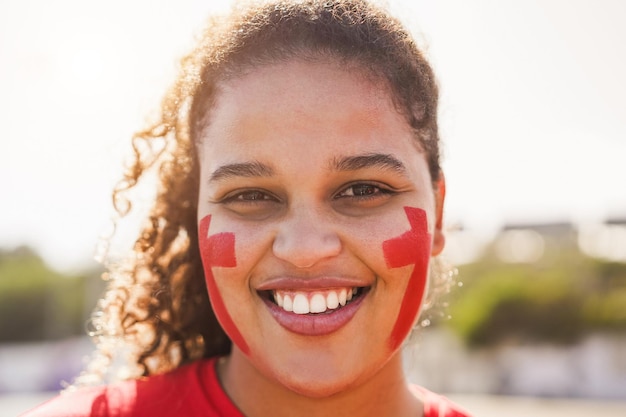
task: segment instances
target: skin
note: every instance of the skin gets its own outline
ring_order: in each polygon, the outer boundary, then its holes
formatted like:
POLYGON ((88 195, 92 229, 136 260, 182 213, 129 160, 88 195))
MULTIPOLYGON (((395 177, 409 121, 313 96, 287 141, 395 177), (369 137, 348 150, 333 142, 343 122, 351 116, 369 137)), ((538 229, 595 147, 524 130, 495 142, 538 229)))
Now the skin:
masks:
POLYGON ((389 259, 405 259, 404 253, 384 252, 384 243, 414 234, 426 237, 414 252, 408 254, 409 259, 440 254, 444 244, 441 226, 444 192, 443 180, 433 188, 426 160, 403 116, 394 107, 385 83, 368 76, 357 68, 346 71, 346 64, 294 60, 265 66, 222 83, 209 120, 200 133, 201 143, 199 147, 201 172, 199 222, 210 215, 210 228, 200 240, 232 234, 236 261, 225 266, 205 259, 227 315, 246 345, 236 342, 231 355, 220 362, 217 370, 226 392, 247 416, 344 416, 421 415, 423 405, 409 390, 404 377, 398 339, 403 339, 409 329, 397 330, 397 322, 414 324, 420 309, 401 308, 408 287, 422 293, 426 285, 426 267, 415 273, 415 262, 393 263, 389 259), (321 336, 304 336, 286 330, 275 321, 257 289, 276 279, 304 280, 335 276, 370 288, 353 318, 337 331, 321 336), (416 228, 407 214, 407 208, 424 213, 424 223, 416 228))

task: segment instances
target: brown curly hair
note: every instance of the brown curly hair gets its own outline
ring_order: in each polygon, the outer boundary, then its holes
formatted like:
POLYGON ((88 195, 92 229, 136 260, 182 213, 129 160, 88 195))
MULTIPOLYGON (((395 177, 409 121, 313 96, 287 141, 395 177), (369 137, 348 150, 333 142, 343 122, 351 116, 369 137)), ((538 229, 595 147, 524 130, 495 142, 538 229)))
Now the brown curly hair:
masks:
POLYGON ((150 171, 158 174, 158 187, 155 201, 134 247, 132 258, 124 265, 114 266, 109 274, 109 288, 93 318, 93 329, 100 349, 80 383, 97 379, 118 346, 111 341, 126 341, 130 363, 139 366, 129 375, 135 377, 163 372, 199 358, 227 354, 232 344, 217 321, 210 305, 198 248, 197 218, 199 162, 196 153, 196 138, 210 116, 218 83, 261 65, 295 58, 307 60, 331 59, 357 65, 377 80, 387 82, 398 111, 405 116, 427 158, 433 183, 439 179, 440 173, 437 115, 438 89, 430 66, 404 27, 382 9, 362 0, 280 0, 233 10, 229 16, 211 18, 196 47, 182 59, 179 76, 162 101, 159 118, 145 129, 135 134, 132 143, 134 154, 133 163, 113 193, 115 207, 122 216, 131 208, 126 196, 150 171))

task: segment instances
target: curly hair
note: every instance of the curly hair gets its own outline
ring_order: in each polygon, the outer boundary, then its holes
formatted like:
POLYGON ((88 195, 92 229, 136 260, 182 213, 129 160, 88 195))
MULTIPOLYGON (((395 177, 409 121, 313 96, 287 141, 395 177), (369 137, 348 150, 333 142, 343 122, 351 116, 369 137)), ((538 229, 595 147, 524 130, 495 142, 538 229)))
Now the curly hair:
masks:
POLYGON ((116 348, 110 342, 123 341, 129 350, 129 363, 137 366, 129 376, 135 377, 164 372, 199 358, 227 354, 232 345, 216 319, 208 298, 198 247, 197 219, 199 162, 196 152, 197 139, 202 128, 209 122, 218 83, 265 64, 292 59, 315 60, 328 59, 356 65, 377 80, 387 83, 396 107, 412 128, 417 142, 425 153, 433 182, 438 181, 440 174, 439 139, 437 121, 438 88, 431 67, 403 25, 385 11, 363 0, 279 0, 234 10, 227 16, 211 18, 196 47, 182 59, 178 78, 163 99, 158 120, 133 136, 134 161, 113 193, 114 207, 123 216, 131 207, 126 195, 150 172, 158 173, 157 193, 147 219, 135 243, 132 257, 125 264, 113 267, 108 275, 109 287, 92 320, 98 347, 96 356, 79 382, 88 383, 101 375, 116 348))

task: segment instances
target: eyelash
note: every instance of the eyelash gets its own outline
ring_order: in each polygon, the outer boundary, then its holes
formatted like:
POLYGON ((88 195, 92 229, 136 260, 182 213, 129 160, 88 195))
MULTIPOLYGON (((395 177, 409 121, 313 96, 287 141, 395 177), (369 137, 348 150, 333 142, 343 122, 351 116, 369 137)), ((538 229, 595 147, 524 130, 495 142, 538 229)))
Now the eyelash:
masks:
POLYGON ((352 198, 360 200, 367 200, 395 193, 389 189, 376 184, 369 183, 365 182, 360 182, 358 183, 353 183, 346 187, 336 195, 332 198, 336 200, 344 198, 352 198), (355 192, 357 187, 368 187, 367 190, 373 190, 373 192, 365 194, 361 194, 357 195, 355 192), (341 194, 345 193, 352 188, 352 195, 347 196, 341 194))
POLYGON ((255 204, 262 202, 275 201, 280 201, 275 197, 266 191, 254 189, 249 190, 241 191, 229 196, 227 196, 220 202, 225 203, 255 204), (245 199, 246 196, 254 196, 254 198, 245 199))

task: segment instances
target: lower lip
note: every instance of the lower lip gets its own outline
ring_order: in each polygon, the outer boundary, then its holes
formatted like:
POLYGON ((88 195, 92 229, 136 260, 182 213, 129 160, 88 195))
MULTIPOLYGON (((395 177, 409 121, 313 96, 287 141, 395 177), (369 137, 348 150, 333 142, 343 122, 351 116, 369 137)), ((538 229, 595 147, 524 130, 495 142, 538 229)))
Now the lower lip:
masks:
POLYGON ((354 316, 369 292, 365 292, 360 296, 344 306, 330 312, 315 314, 298 314, 291 312, 287 312, 269 300, 264 298, 264 301, 274 319, 284 328, 291 332, 302 335, 311 336, 323 336, 335 332, 347 324, 354 316))

